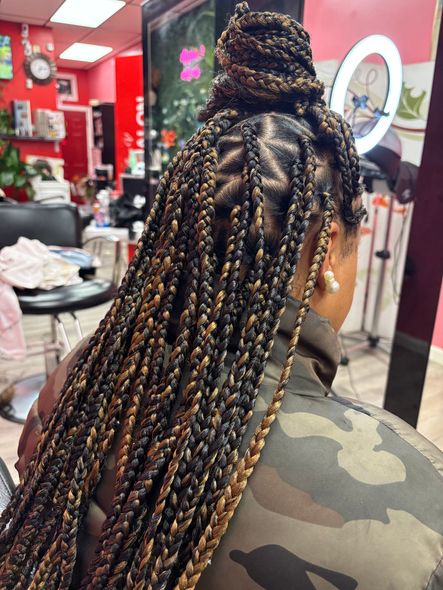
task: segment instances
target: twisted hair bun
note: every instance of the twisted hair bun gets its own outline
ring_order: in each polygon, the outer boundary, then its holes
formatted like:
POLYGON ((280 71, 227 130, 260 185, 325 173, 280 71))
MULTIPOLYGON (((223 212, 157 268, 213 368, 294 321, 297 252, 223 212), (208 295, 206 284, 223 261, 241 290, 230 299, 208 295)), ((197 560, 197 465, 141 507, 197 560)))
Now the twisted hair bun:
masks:
POLYGON ((263 110, 263 107, 282 110, 303 116, 309 106, 323 105, 324 84, 317 78, 312 59, 309 34, 292 17, 270 12, 251 12, 246 1, 237 5, 234 15, 217 43, 216 55, 223 71, 214 81, 208 102, 200 117, 203 121, 225 107, 244 108, 248 110, 263 110))

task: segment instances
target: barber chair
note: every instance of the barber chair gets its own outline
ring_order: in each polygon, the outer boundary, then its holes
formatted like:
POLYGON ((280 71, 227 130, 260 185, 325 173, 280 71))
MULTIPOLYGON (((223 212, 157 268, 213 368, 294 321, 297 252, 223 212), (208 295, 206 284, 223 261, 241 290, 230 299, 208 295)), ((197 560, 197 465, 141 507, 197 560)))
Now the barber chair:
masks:
POLYGON ((12 478, 6 465, 0 457, 0 516, 8 504, 13 493, 15 488, 12 478))
MULTIPOLYGON (((121 256, 120 241, 113 236, 94 237, 82 244, 82 223, 77 207, 67 203, 45 204, 36 203, 14 204, 7 202, 0 202, 0 248, 15 244, 21 236, 31 239, 36 239, 49 246, 56 246, 81 248, 94 240, 106 240, 114 243, 114 262, 111 281, 95 278, 91 272, 83 270, 83 282, 76 285, 59 287, 49 291, 39 290, 16 290, 22 313, 28 315, 48 315, 51 319, 52 342, 44 344, 45 359, 49 350, 55 352, 58 360, 62 350, 69 352, 71 348, 60 313, 69 313, 73 318, 78 340, 82 337, 81 327, 76 312, 102 304, 112 300, 116 293, 121 276, 121 256)), ((23 379, 10 385, 0 393, 0 415, 9 420, 23 424, 31 406, 47 378, 49 367, 47 362, 46 372, 23 379)))

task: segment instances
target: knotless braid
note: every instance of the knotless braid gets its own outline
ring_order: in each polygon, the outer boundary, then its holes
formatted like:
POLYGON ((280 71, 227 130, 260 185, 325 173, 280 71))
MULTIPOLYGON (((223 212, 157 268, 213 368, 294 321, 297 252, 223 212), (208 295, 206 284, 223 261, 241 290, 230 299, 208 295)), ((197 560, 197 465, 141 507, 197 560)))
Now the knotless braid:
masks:
MULTIPOLYGON (((20 506, 14 510, 14 518, 9 529, 5 530, 5 538, 9 531, 10 535, 14 531, 14 527, 19 526, 21 513, 20 508, 32 495, 39 483, 41 478, 44 474, 44 460, 40 464, 40 469, 36 471, 31 485, 29 491, 29 495, 25 495, 20 506)), ((50 492, 52 491, 51 484, 57 481, 57 477, 52 477, 50 481, 46 481, 45 486, 41 486, 39 491, 40 497, 49 497, 50 492)), ((59 432, 64 432, 60 424, 53 437, 49 451, 46 456, 51 456, 51 451, 56 445, 58 441, 59 432)), ((38 531, 38 528, 32 523, 32 519, 30 519, 29 531, 31 534, 38 531)), ((37 451, 37 456, 45 441, 45 434, 40 441, 37 451)), ((19 486, 14 499, 21 500, 21 487, 19 486)), ((116 316, 112 308, 108 316, 110 319, 110 323, 112 323, 112 318, 116 316)), ((27 482, 27 477, 30 472, 30 468, 29 466, 24 475, 23 481, 27 482)), ((69 404, 68 404, 65 417, 68 417, 72 411, 69 404)), ((91 351, 93 345, 93 341, 85 352, 84 356, 91 351)), ((69 380, 65 386, 65 390, 69 391, 71 384, 69 380)), ((2 520, 8 518, 8 511, 2 514, 2 520)), ((85 364, 81 359, 77 365, 78 368, 85 364)), ((32 537, 25 538, 25 542, 31 543, 32 537)), ((130 267, 127 279, 130 279, 132 272, 130 267)), ((101 332, 100 328, 95 336, 101 337, 101 332)), ((14 500, 8 508, 15 507, 15 503, 14 500)), ((119 300, 114 303, 118 310, 119 300)), ((89 371, 93 368, 93 363, 90 364, 89 371)), ((60 408, 62 404, 59 405, 58 408, 60 408)), ((150 224, 148 223, 148 230, 150 224)), ((32 467, 33 461, 32 460, 31 465, 32 467)), ((40 505, 40 511, 42 509, 40 505)), ((51 423, 48 427, 50 428, 51 423)))
POLYGON ((309 309, 309 302, 313 292, 321 265, 326 254, 333 214, 333 209, 329 195, 325 194, 325 209, 317 246, 309 272, 302 299, 302 303, 297 314, 282 373, 276 390, 264 417, 255 432, 250 442, 244 457, 239 461, 234 472, 219 501, 208 525, 195 550, 195 558, 188 563, 184 572, 175 586, 175 590, 193 589, 212 556, 226 530, 229 523, 240 501, 248 479, 260 457, 266 438, 275 419, 283 399, 285 386, 287 385, 295 358, 296 346, 299 339, 303 321, 309 309))
POLYGON ((287 15, 251 12, 243 1, 217 44, 217 55, 224 72, 215 80, 207 106, 200 116, 204 124, 172 160, 159 184, 142 237, 113 304, 70 373, 11 502, 0 517, 0 587, 5 590, 112 589, 156 590, 194 588, 216 549, 238 505, 280 407, 295 358, 297 344, 329 242, 332 219, 337 219, 351 233, 361 219, 358 159, 349 126, 323 103, 323 85, 316 77, 307 32, 287 15), (315 246, 280 380, 270 404, 255 432, 249 431, 255 405, 308 235, 313 237, 315 246), (77 571, 80 535, 110 454, 116 455, 113 497, 94 554, 85 571, 77 571), (316 167, 320 158, 328 173, 320 175, 316 167))
MULTIPOLYGON (((170 550, 168 558, 170 562, 167 570, 171 569, 172 561, 177 554, 180 542, 178 538, 182 538, 187 528, 191 524, 193 515, 208 478, 209 470, 215 459, 215 455, 209 456, 204 451, 199 454, 198 462, 191 454, 189 464, 184 461, 181 471, 184 474, 188 473, 191 484, 188 490, 188 497, 193 499, 190 505, 185 498, 184 507, 186 511, 184 516, 180 507, 176 505, 171 507, 177 515, 171 526, 179 528, 181 534, 170 538, 170 543, 174 543, 174 554, 170 550)), ((214 362, 216 376, 208 380, 208 403, 203 399, 198 417, 200 424, 196 430, 197 436, 193 443, 196 448, 202 447, 205 441, 206 430, 210 423, 215 403, 217 399, 216 392, 211 391, 210 386, 213 381, 217 379, 221 371, 221 361, 224 357, 229 340, 225 338, 223 342, 216 346, 213 336, 220 318, 216 304, 215 312, 212 316, 211 323, 213 329, 208 335, 209 344, 208 349, 220 354, 219 360, 214 362)), ((259 204, 254 212, 256 225, 262 225, 262 204, 259 204)), ((257 192, 261 195, 261 191, 252 189, 252 183, 246 181, 245 202, 247 203, 251 192, 257 192)), ((161 556, 158 556, 154 566, 154 571, 159 569, 167 554, 164 550, 161 556)), ((245 148, 247 159, 253 158, 252 147, 246 143, 245 148)), ((225 259, 225 270, 229 262, 229 254, 232 240, 228 240, 228 247, 225 259)), ((236 217, 232 214, 231 221, 234 232, 236 227, 235 221, 236 217)), ((221 284, 219 294, 223 294, 225 285, 221 284)), ((260 258, 264 255, 260 248, 258 254, 260 258)), ((233 270, 238 276, 239 266, 233 270)), ((156 576, 151 576, 151 583, 156 580, 156 576)), ((165 535, 165 526, 161 534, 165 535)), ((234 206, 233 213, 237 211, 234 206)), ((247 170, 244 177, 248 176, 247 170)), ((157 585, 162 588, 162 583, 157 585)), ((259 226, 258 231, 262 233, 259 226)))
MULTIPOLYGON (((250 363, 244 373, 238 396, 238 404, 230 411, 225 411, 220 417, 219 430, 225 431, 225 439, 217 438, 218 443, 216 460, 214 462, 214 470, 209 479, 211 487, 205 500, 205 505, 211 501, 216 504, 224 483, 226 484, 237 458, 237 451, 242 441, 248 425, 263 376, 263 371, 254 372, 253 368, 257 366, 263 369, 272 347, 273 337, 277 329, 282 307, 277 305, 277 311, 275 319, 270 328, 267 297, 277 298, 279 289, 286 290, 285 297, 289 291, 289 284, 279 280, 281 273, 281 268, 278 264, 272 269, 273 275, 268 277, 272 289, 267 288, 268 281, 263 284, 264 291, 260 294, 261 288, 257 281, 252 281, 254 291, 259 294, 261 309, 253 307, 242 335, 246 342, 247 325, 250 333, 256 325, 256 339, 249 338, 253 345, 252 349, 256 354, 250 354, 250 363), (224 469, 219 468, 224 465, 224 469)), ((294 250, 288 248, 287 237, 293 235, 295 217, 294 212, 299 209, 303 197, 298 185, 293 194, 287 217, 287 225, 280 247, 280 260, 283 260, 284 252, 288 252, 289 259, 294 254, 294 250)), ((306 207, 304 211, 304 218, 308 220, 312 203, 311 194, 306 200, 306 207)), ((198 540, 197 533, 203 530, 202 524, 206 524, 207 518, 194 530, 193 541, 195 545, 198 540)), ((310 181, 312 177, 307 172, 306 194, 311 190, 310 181)), ((303 240, 304 232, 298 235, 295 251, 303 240)), ((227 399, 232 398, 232 390, 226 388, 227 399)), ((314 166, 312 159, 307 158, 306 166, 314 166)), ((237 357, 242 358, 246 352, 239 349, 237 357)), ((260 276, 260 263, 256 272, 256 277, 260 276)), ((246 154, 249 146, 246 140, 245 145, 246 154)), ((203 514, 207 516, 209 511, 205 510, 203 514)), ((261 240, 257 240, 257 244, 261 245, 261 240)), ((261 248, 256 248, 259 255, 261 248)), ((304 231, 308 228, 306 222, 304 231)), ((295 259, 299 260, 296 254, 295 259)))
MULTIPOLYGON (((85 378, 85 374, 90 373, 94 370, 95 365, 101 345, 113 326, 118 310, 122 308, 122 298, 131 297, 133 293, 137 293, 140 286, 137 281, 133 280, 142 256, 148 254, 141 242, 126 276, 119 290, 119 296, 104 320, 100 324, 99 328, 68 378, 60 397, 60 404, 52 415, 40 440, 37 448, 23 475, 22 480, 16 491, 13 500, 2 514, 0 520, 2 527, 14 514, 14 518, 10 523, 10 527, 3 532, 0 537, 2 541, 12 535, 15 527, 20 526, 23 506, 32 499, 44 473, 46 457, 51 456, 51 451, 59 441, 59 433, 64 431, 64 422, 59 420, 63 414, 67 419, 72 409, 63 405, 64 399, 68 397, 72 389, 75 377, 78 382, 85 378), (44 455, 47 441, 51 441, 51 449, 44 455), (40 460, 39 469, 33 472, 34 464, 40 460), (22 488, 27 485, 27 493, 23 495, 22 488), (125 290, 126 285, 131 286, 128 294, 125 290), (55 434, 53 429, 57 424, 58 428, 55 434), (34 479, 29 483, 31 473, 34 479)), ((165 174, 161 182, 148 219, 145 233, 148 238, 147 244, 152 243, 152 233, 162 212, 161 204, 164 188, 168 184, 170 168, 165 174)))
MULTIPOLYGON (((94 588, 95 586, 96 588, 95 584, 97 584, 98 582, 98 580, 94 580, 94 588)), ((168 452, 168 449, 164 449, 163 451, 164 453, 168 452)), ((196 287, 197 293, 199 289, 199 288, 198 284, 196 287)), ((104 583, 103 582, 104 579, 102 575, 102 581, 99 583, 104 583)), ((139 519, 140 521, 141 523, 141 519, 139 519)), ((173 355, 171 356, 174 356, 174 352, 173 355)), ((146 444, 146 439, 145 442, 146 444)), ((167 374, 169 374, 168 372, 167 374)))

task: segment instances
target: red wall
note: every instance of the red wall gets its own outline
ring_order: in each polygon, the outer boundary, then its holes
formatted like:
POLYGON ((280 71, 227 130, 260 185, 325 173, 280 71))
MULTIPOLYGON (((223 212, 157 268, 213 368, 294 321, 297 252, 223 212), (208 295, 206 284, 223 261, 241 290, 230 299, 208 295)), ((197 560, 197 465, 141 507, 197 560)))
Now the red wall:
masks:
POLYGON ((89 90, 89 98, 101 102, 108 102, 115 103, 116 99, 116 85, 115 60, 114 58, 110 58, 87 71, 89 90))
POLYGON ((115 176, 118 180, 120 174, 123 173, 128 163, 129 149, 143 149, 144 142, 143 119, 143 60, 141 55, 117 57, 115 61, 116 79, 115 137, 116 151, 116 165, 115 176))
MULTIPOLYGON (((115 103, 116 99, 116 59, 113 57, 108 59, 87 71, 87 75, 89 88, 89 98, 95 100, 102 102, 108 102, 115 103)), ((117 57, 138 55, 142 55, 142 49, 140 43, 120 53, 117 57)))
MULTIPOLYGON (((0 82, 1 93, 0 100, 0 107, 10 109, 10 103, 12 99, 23 100, 31 100, 31 111, 38 108, 56 109, 56 91, 55 80, 48 85, 39 85, 34 83, 32 89, 26 89, 26 75, 23 67, 24 59, 24 53, 21 41, 21 24, 13 22, 0 21, 0 30, 3 35, 9 35, 11 39, 14 77, 11 81, 5 80, 0 82)), ((47 156, 60 156, 55 151, 54 143, 44 142, 32 142, 18 141, 13 143, 19 148, 22 160, 27 154, 47 156)), ((53 52, 47 50, 47 43, 53 43, 52 31, 48 28, 37 26, 29 26, 29 40, 33 46, 39 45, 42 52, 54 58, 53 52)))
POLYGON ((336 59, 342 60, 350 48, 359 40, 368 35, 377 33, 389 36, 396 44, 399 50, 404 64, 418 63, 428 61, 431 55, 432 33, 436 4, 436 0, 356 0, 305 0, 303 25, 311 36, 314 61, 336 59))

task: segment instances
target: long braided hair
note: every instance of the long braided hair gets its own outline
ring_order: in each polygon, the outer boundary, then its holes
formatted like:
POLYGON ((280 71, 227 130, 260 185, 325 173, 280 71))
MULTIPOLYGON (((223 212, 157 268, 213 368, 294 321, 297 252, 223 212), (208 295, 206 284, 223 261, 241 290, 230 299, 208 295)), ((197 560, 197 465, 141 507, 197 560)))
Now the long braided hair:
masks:
POLYGON ((217 55, 224 72, 215 80, 207 107, 201 114, 202 126, 172 161, 161 180, 142 237, 114 303, 71 372, 11 502, 0 517, 0 587, 5 590, 80 588, 84 589, 194 589, 234 514, 282 401, 295 356, 296 346, 328 244, 332 219, 337 219, 351 233, 361 220, 358 158, 350 129, 323 101, 323 84, 316 78, 307 32, 290 17, 272 13, 254 13, 242 1, 218 42, 217 55), (275 394, 258 428, 252 433, 248 427, 279 323, 293 284, 303 246, 314 231, 315 246, 285 362, 275 394), (117 435, 119 439, 114 495, 93 558, 81 582, 73 582, 81 529, 117 435), (228 350, 235 354, 231 367, 225 365, 228 350), (243 442, 247 453, 239 453, 243 442))

